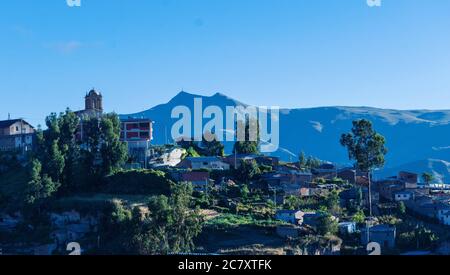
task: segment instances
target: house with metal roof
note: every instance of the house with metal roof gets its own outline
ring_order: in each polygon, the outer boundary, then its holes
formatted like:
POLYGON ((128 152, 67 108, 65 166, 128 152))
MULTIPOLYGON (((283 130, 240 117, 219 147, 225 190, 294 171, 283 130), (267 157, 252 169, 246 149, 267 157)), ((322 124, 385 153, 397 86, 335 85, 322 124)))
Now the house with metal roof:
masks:
POLYGON ((188 157, 183 160, 178 166, 178 167, 188 169, 198 170, 202 169, 213 170, 228 170, 230 169, 230 165, 221 160, 220 158, 216 157, 188 157))
POLYGON ((22 119, 12 119, 8 120, 0 121, 0 151, 18 151, 24 153, 28 151, 31 151, 34 143, 35 130, 33 126, 29 123, 22 119))

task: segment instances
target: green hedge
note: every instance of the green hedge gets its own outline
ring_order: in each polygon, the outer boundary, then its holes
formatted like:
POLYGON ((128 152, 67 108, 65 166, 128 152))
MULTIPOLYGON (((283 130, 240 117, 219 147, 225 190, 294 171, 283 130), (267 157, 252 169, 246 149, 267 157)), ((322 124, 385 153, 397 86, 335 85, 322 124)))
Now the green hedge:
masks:
POLYGON ((170 195, 170 187, 173 183, 164 172, 153 170, 129 170, 127 171, 120 171, 105 178, 103 183, 98 191, 102 193, 111 194, 145 195, 170 195))

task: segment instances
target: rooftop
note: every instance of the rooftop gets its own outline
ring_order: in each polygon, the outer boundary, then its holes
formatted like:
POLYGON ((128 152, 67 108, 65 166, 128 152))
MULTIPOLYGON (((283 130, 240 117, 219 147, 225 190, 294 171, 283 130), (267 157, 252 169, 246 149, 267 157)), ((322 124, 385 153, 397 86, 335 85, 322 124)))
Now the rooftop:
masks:
POLYGON ((207 172, 189 172, 182 174, 182 180, 185 181, 205 181, 209 179, 209 173, 207 172))
POLYGON ((217 157, 189 157, 185 159, 189 161, 205 162, 218 161, 222 161, 217 157))
POLYGON ((301 212, 301 210, 279 210, 275 213, 280 214, 294 214, 298 212, 301 212))
MULTIPOLYGON (((380 224, 369 228, 371 232, 376 232, 395 231, 396 227, 391 225, 385 224, 380 224)), ((365 231, 366 229, 367 228, 362 228, 362 231, 365 231)))
POLYGON ((31 126, 31 125, 24 120, 22 119, 14 119, 10 120, 6 120, 0 121, 0 128, 5 128, 9 127, 15 123, 18 122, 22 121, 22 122, 31 126))
POLYGON ((97 92, 94 88, 92 89, 91 89, 87 95, 86 96, 86 97, 91 96, 100 96, 100 97, 102 96, 101 93, 97 92))
POLYGON ((144 118, 137 118, 129 117, 127 118, 122 118, 119 120, 123 123, 132 122, 154 122, 150 119, 144 118))

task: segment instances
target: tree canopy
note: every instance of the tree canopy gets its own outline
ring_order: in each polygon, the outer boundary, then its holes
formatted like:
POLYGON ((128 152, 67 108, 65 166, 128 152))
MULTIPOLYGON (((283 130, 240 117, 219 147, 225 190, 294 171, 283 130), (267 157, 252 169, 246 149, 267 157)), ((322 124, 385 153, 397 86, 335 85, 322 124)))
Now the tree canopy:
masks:
POLYGON ((362 119, 360 120, 353 121, 353 127, 350 133, 344 134, 341 137, 340 141, 341 145, 347 148, 350 160, 355 160, 355 166, 362 171, 369 171, 374 168, 378 168, 384 166, 385 162, 385 156, 387 153, 387 149, 385 146, 386 141, 385 138, 374 130, 372 124, 369 120, 362 119))

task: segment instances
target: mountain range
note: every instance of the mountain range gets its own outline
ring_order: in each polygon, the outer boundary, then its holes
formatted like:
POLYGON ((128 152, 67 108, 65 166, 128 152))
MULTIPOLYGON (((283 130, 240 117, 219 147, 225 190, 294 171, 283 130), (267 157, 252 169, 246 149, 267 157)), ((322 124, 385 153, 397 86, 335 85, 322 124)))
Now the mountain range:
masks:
MULTIPOLYGON (((386 137, 389 152, 386 156, 386 167, 378 174, 383 176, 396 174, 399 170, 408 170, 419 173, 427 171, 435 174, 436 178, 442 181, 450 182, 450 110, 404 110, 384 109, 369 107, 336 107, 299 108, 295 109, 281 109, 279 118, 280 124, 280 149, 271 155, 278 156, 285 160, 296 160, 300 152, 304 151, 306 155, 311 155, 321 159, 345 165, 351 164, 346 151, 339 143, 340 135, 351 130, 353 120, 365 118, 372 121, 376 131, 386 137)), ((170 136, 172 126, 178 119, 171 119, 172 108, 183 105, 189 108, 193 114, 194 98, 201 98, 203 102, 203 107, 213 105, 220 107, 225 114, 226 106, 240 106, 247 107, 248 105, 223 94, 217 93, 211 96, 203 96, 185 92, 181 92, 165 104, 158 105, 148 110, 139 113, 123 115, 120 117, 148 118, 154 120, 154 144, 172 143, 170 136)), ((226 149, 229 153, 233 145, 225 143, 226 149)), ((209 121, 204 119, 203 123, 209 121)))

